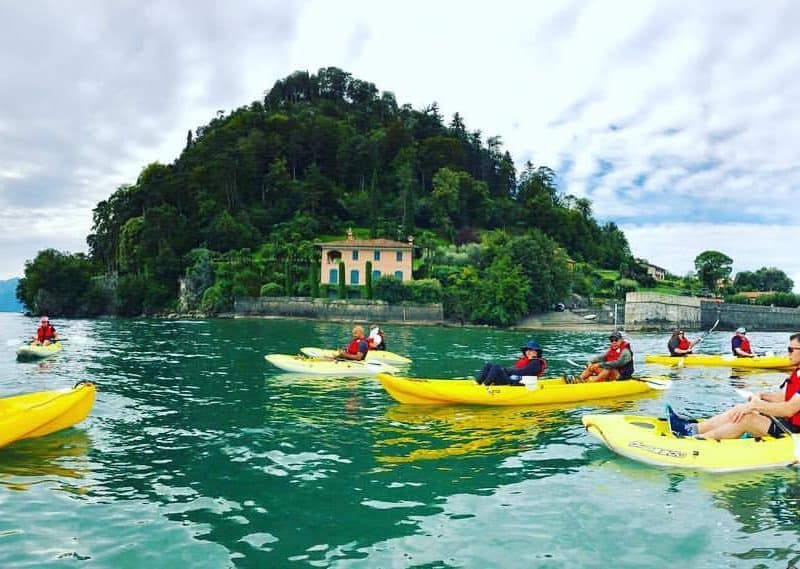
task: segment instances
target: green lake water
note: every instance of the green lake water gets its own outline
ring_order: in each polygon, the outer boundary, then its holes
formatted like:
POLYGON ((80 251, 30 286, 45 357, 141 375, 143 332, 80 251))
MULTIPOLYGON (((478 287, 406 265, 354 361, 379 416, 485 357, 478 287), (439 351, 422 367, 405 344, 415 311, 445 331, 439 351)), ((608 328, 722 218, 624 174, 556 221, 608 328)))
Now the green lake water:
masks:
MULTIPOLYGON (((13 352, 23 337, 33 333, 36 321, 12 314, 0 314, 0 395, 70 386, 84 378, 99 385, 97 402, 89 418, 74 429, 0 449, 0 567, 382 567, 787 567, 800 564, 800 474, 794 469, 722 475, 651 468, 614 455, 581 428, 582 414, 606 411, 662 415, 667 400, 684 412, 702 416, 718 412, 737 400, 732 388, 776 389, 784 373, 735 373, 723 368, 671 370, 642 364, 644 354, 665 351, 666 334, 630 334, 639 370, 672 377, 674 389, 649 396, 554 409, 404 406, 393 402, 374 379, 312 377, 282 373, 263 360, 264 353, 296 353, 300 346, 338 346, 349 340, 348 324, 281 320, 158 321, 152 320, 54 320, 67 342, 61 354, 40 363, 17 363, 13 352)), ((472 376, 485 360, 513 363, 523 342, 533 335, 544 347, 552 375, 574 371, 567 362, 605 349, 607 332, 532 332, 388 325, 388 348, 414 358, 408 374, 420 377, 472 376)), ((754 345, 776 351, 786 346, 788 333, 750 333, 754 345)), ((731 333, 715 332, 700 346, 707 353, 726 352, 731 333)))

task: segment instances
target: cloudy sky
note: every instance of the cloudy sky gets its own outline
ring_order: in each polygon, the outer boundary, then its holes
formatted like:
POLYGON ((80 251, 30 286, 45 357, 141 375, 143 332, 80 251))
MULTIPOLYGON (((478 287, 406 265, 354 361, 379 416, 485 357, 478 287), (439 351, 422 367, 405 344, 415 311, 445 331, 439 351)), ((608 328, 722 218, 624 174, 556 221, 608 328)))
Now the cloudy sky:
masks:
POLYGON ((591 199, 596 218, 615 221, 625 230, 634 253, 681 276, 692 269, 696 254, 712 248, 732 256, 735 272, 774 265, 786 271, 800 290, 800 254, 796 255, 800 223, 793 206, 800 203, 800 36, 800 3, 788 0, 768 2, 582 1, 468 3, 464 2, 250 1, 30 1, 0 0, 0 279, 22 275, 24 262, 45 247, 84 252, 93 206, 123 184, 134 182, 141 168, 152 161, 172 162, 185 144, 186 132, 208 122, 218 110, 229 110, 258 99, 279 79, 296 70, 337 66, 418 108, 437 102, 446 118, 459 111, 470 129, 501 137, 519 166, 528 160, 557 170, 561 191, 591 199))

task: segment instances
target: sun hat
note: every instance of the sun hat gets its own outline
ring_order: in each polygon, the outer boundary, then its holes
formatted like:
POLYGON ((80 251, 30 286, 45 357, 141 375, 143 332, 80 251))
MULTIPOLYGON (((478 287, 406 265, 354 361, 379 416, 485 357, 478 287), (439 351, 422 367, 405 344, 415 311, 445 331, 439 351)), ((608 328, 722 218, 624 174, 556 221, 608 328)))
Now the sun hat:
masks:
POLYGON ((746 334, 746 332, 747 332, 745 327, 738 327, 735 332, 741 334, 746 334))
POLYGON ((525 345, 521 347, 521 351, 530 350, 541 351, 541 348, 539 344, 534 340, 529 340, 525 345))
POLYGON ((44 315, 40 317, 40 322, 44 323, 45 322, 49 322, 48 316, 44 315))

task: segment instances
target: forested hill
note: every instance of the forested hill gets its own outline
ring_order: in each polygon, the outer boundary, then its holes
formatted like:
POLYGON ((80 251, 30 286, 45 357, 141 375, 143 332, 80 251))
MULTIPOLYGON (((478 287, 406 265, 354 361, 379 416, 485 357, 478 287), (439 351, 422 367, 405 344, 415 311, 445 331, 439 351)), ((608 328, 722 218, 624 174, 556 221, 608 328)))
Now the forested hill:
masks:
POLYGON ((631 257, 625 236, 613 223, 599 225, 592 215, 590 201, 558 193, 553 170, 528 163, 517 173, 510 153, 503 148, 501 138, 470 129, 458 112, 446 120, 434 103, 422 110, 398 103, 394 95, 337 68, 324 68, 313 74, 298 72, 276 82, 263 99, 228 113, 221 111, 207 124, 187 133, 185 149, 171 165, 152 164, 144 168, 135 184, 123 186, 95 207, 93 232, 88 238, 91 262, 97 273, 118 275, 116 311, 125 314, 169 308, 177 296, 177 279, 207 254, 217 261, 223 253, 245 260, 251 273, 240 279, 238 290, 217 291, 223 296, 248 291, 256 294, 263 284, 300 282, 316 257, 313 241, 321 236, 343 236, 348 227, 361 228, 372 237, 398 238, 413 235, 421 248, 480 241, 487 231, 496 230, 507 236, 522 236, 537 230, 559 245, 572 259, 615 269, 631 257))

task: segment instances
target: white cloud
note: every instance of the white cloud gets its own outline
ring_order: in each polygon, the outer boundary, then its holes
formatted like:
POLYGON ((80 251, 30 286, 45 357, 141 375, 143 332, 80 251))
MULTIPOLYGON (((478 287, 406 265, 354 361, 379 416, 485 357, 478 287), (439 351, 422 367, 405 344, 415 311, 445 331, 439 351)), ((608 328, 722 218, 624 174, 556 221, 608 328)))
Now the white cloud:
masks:
MULTIPOLYGON (((5 80, 0 99, 0 206, 22 221, 28 238, 20 241, 5 226, 0 229, 0 278, 21 274, 20 258, 32 258, 48 235, 37 230, 36 215, 65 221, 58 241, 83 246, 93 206, 122 184, 133 182, 146 163, 172 161, 184 146, 186 131, 208 122, 219 109, 229 110, 261 98, 274 82, 295 70, 338 66, 419 108, 436 101, 448 121, 455 111, 486 138, 499 134, 519 165, 530 158, 538 165, 570 165, 558 175, 563 191, 592 199, 595 215, 628 228, 631 245, 657 264, 690 266, 694 256, 675 249, 663 237, 666 227, 680 227, 682 232, 710 235, 726 234, 736 224, 748 224, 748 236, 758 239, 794 222, 793 208, 783 205, 800 201, 800 170, 795 157, 800 135, 798 37, 795 31, 800 5, 790 0, 757 7, 747 2, 706 3, 642 1, 478 4, 413 0, 400 5, 364 1, 240 2, 231 11, 212 1, 135 3, 79 0, 67 9, 62 3, 0 4, 0 66, 5 80)), ((788 271, 789 260, 775 259, 775 265, 788 271)))

